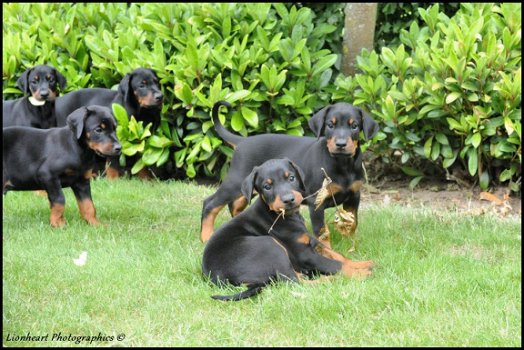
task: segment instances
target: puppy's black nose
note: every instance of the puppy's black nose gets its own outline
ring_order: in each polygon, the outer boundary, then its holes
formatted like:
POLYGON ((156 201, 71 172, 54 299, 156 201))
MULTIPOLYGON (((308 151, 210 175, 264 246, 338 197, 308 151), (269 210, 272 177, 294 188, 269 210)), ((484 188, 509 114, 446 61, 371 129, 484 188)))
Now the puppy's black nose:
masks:
POLYGON ((345 148, 346 146, 346 139, 336 139, 335 143, 338 149, 339 148, 345 148))
POLYGON ((295 202, 295 198, 293 194, 287 194, 281 197, 283 203, 286 204, 291 204, 295 202))
POLYGON ((117 143, 113 145, 113 149, 116 153, 120 154, 121 152, 122 146, 118 143, 117 143))
POLYGON ((45 99, 46 98, 49 96, 49 91, 47 90, 40 90, 40 96, 45 99))

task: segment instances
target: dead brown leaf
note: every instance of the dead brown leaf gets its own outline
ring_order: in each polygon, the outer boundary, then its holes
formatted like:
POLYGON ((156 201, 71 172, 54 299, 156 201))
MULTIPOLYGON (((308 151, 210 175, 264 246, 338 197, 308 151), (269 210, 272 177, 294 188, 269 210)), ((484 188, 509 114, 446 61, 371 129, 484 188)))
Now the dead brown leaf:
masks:
POLYGON ((497 205, 503 205, 504 203, 504 201, 498 198, 498 197, 491 193, 487 192, 481 192, 480 195, 480 199, 489 201, 497 205))
POLYGON ((354 214, 343 209, 339 209, 335 215, 335 225, 340 234, 344 236, 349 236, 353 234, 353 228, 355 221, 354 214))

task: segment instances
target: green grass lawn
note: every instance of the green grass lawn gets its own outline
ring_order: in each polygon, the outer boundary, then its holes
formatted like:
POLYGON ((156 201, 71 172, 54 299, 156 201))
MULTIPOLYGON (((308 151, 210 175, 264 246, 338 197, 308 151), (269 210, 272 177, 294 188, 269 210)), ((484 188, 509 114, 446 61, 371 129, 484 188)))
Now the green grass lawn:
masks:
MULTIPOLYGON (((362 281, 337 277, 328 282, 317 284, 299 284, 285 283, 268 286, 258 297, 238 302, 222 302, 211 299, 210 295, 237 292, 237 288, 218 288, 201 276, 202 244, 199 240, 201 206, 204 198, 214 192, 214 188, 179 182, 143 182, 139 180, 108 181, 103 179, 92 181, 92 191, 98 217, 105 226, 91 227, 81 220, 71 189, 66 189, 66 228, 53 229, 48 225, 49 211, 47 199, 30 192, 8 192, 3 201, 3 346, 74 346, 79 336, 102 336, 106 340, 80 341, 79 346, 416 346, 521 346, 521 223, 515 219, 502 220, 489 216, 471 216, 402 207, 363 203, 359 214, 358 249, 348 256, 355 260, 374 259, 376 266, 373 277, 362 281), (85 266, 77 266, 72 262, 83 250, 89 252, 85 266), (28 335, 46 337, 48 341, 17 341, 12 339, 28 335)), ((352 243, 334 232, 333 245, 338 252, 346 252, 352 243)), ((230 219, 225 209, 218 218, 217 225, 230 219)), ((333 221, 333 209, 327 211, 327 220, 333 221)), ((307 208, 301 211, 307 218, 307 208)))

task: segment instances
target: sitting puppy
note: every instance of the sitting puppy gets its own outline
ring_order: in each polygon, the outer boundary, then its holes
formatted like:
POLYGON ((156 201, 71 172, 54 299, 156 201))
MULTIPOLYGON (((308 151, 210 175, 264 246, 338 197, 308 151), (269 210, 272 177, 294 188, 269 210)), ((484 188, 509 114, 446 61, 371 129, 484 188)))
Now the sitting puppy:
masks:
MULTIPOLYGON (((143 121, 145 125, 152 123, 151 131, 153 134, 160 124, 161 118, 161 112, 163 101, 163 96, 158 78, 155 72, 151 69, 139 68, 130 73, 126 74, 120 83, 117 91, 103 88, 88 88, 76 90, 59 97, 56 102, 56 110, 58 126, 64 126, 66 118, 71 112, 82 106, 97 105, 105 106, 111 108, 113 103, 118 103, 124 107, 129 117, 134 116, 137 121, 143 121)), ((118 158, 109 158, 110 167, 106 170, 108 178, 117 178, 123 171, 119 166, 118 158)), ((133 163, 137 160, 131 159, 130 162, 133 163)))
POLYGON ((81 215, 89 224, 95 225, 99 223, 97 219, 91 196, 90 182, 91 168, 95 162, 97 156, 105 157, 118 155, 122 148, 115 135, 116 121, 109 108, 98 106, 81 107, 72 113, 67 119, 67 126, 45 130, 25 127, 9 127, 3 129, 3 188, 4 194, 9 190, 46 190, 51 207, 50 224, 54 227, 60 227, 65 225, 64 211, 65 199, 62 187, 71 187, 76 197, 81 215))
POLYGON ((66 78, 53 67, 46 65, 38 65, 33 68, 26 70, 18 80, 16 85, 26 96, 18 99, 3 101, 3 127, 16 126, 25 126, 45 129, 57 126, 55 111, 55 100, 59 94, 58 88, 64 89, 66 85, 66 78))
POLYGON ((227 296, 212 296, 220 300, 239 300, 250 297, 260 292, 263 287, 274 280, 281 279, 293 281, 299 281, 301 274, 311 275, 318 273, 328 275, 340 273, 346 276, 366 276, 371 274, 372 261, 353 262, 320 243, 317 239, 309 235, 299 210, 305 190, 302 171, 288 159, 271 159, 254 168, 242 183, 242 194, 250 201, 254 189, 260 194, 260 198, 250 207, 219 228, 208 242, 204 250, 202 267, 204 275, 209 277, 216 284, 227 282, 236 285, 246 284, 248 289, 235 295, 227 296))

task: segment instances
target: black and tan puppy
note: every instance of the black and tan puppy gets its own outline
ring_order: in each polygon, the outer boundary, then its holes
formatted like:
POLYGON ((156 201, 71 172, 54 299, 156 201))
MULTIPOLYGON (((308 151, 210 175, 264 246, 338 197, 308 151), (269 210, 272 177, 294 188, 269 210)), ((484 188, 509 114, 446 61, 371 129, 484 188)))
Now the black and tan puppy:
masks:
MULTIPOLYGON (((66 117, 72 112, 82 106, 99 105, 111 108, 113 103, 118 103, 124 107, 129 117, 134 116, 137 121, 143 121, 145 125, 152 123, 151 132, 153 133, 159 126, 161 119, 161 112, 163 101, 163 96, 158 78, 156 74, 153 70, 144 68, 138 68, 124 76, 119 85, 118 90, 114 90, 102 88, 86 88, 70 92, 58 98, 56 102, 56 113, 58 126, 64 126, 66 123, 66 117)), ((118 158, 109 158, 109 167, 107 170, 107 176, 111 178, 118 177, 124 171, 119 167, 118 158)))
POLYGON ((371 275, 372 261, 353 262, 325 246, 315 238, 309 235, 299 210, 304 191, 303 175, 300 169, 288 159, 273 159, 255 167, 242 183, 242 193, 249 202, 255 189, 261 197, 249 208, 220 227, 207 244, 204 251, 202 268, 204 275, 209 277, 215 284, 228 283, 235 285, 246 284, 247 290, 231 296, 213 296, 213 298, 223 300, 240 300, 258 294, 264 286, 275 280, 299 281, 301 274, 309 275, 316 274, 332 275, 338 273, 351 277, 357 276, 362 277, 371 275))
POLYGON ((89 224, 98 225, 96 213, 92 200, 90 187, 91 169, 98 156, 104 157, 118 155, 122 148, 115 135, 116 121, 109 108, 98 106, 80 107, 67 118, 67 126, 45 130, 25 127, 9 127, 3 129, 3 188, 4 194, 9 190, 46 190, 51 207, 50 224, 54 227, 62 227, 65 223, 64 213, 65 199, 62 188, 71 187, 76 197, 81 215, 89 224))
POLYGON ((59 94, 59 89, 64 89, 66 85, 66 78, 51 66, 45 65, 38 65, 33 68, 26 70, 17 81, 17 86, 26 96, 18 99, 3 101, 3 127, 16 126, 25 126, 45 129, 57 126, 55 111, 55 100, 59 94))
POLYGON ((94 105, 99 105, 111 108, 112 103, 117 103, 123 106, 126 110, 129 117, 134 116, 137 121, 144 121, 145 124, 149 123, 153 123, 153 131, 157 128, 160 122, 160 114, 163 101, 163 96, 157 75, 153 70, 144 68, 139 68, 124 76, 119 85, 118 90, 114 90, 102 88, 88 88, 76 90, 68 93, 58 98, 56 102, 57 120, 59 126, 64 126, 68 115, 80 107, 94 105))
MULTIPOLYGON (((305 195, 311 195, 321 188, 325 177, 322 167, 333 181, 328 188, 338 205, 342 204, 344 209, 353 213, 355 219, 352 229, 352 234, 357 228, 357 212, 360 200, 360 188, 363 182, 362 155, 359 145, 359 135, 361 131, 368 140, 378 132, 378 124, 361 109, 346 103, 337 103, 321 109, 309 121, 309 125, 317 137, 300 137, 278 134, 262 134, 249 137, 242 137, 231 133, 222 126, 218 118, 218 109, 221 105, 230 106, 228 102, 220 101, 213 106, 213 118, 215 130, 224 140, 235 148, 229 172, 217 192, 204 201, 201 223, 201 240, 206 242, 212 234, 215 217, 227 203, 231 213, 234 217, 246 207, 247 199, 240 190, 243 179, 250 173, 251 169, 269 159, 288 157, 305 172, 305 195)), ((309 207, 313 230, 317 238, 325 230, 324 213, 325 208, 334 207, 334 202, 330 194, 315 211, 315 196, 308 198, 305 202, 309 207)), ((329 245, 329 239, 324 242, 329 245)))

